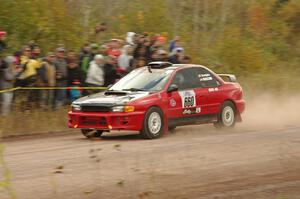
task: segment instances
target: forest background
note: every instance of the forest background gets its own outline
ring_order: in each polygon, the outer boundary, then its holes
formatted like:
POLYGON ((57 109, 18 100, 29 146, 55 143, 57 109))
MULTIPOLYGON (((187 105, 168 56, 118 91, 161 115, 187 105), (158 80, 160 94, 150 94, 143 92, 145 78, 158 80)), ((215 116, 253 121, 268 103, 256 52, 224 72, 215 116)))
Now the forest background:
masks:
POLYGON ((81 45, 85 42, 93 39, 94 30, 96 25, 104 21, 109 25, 104 38, 124 38, 128 31, 139 33, 145 32, 163 34, 171 40, 175 34, 180 36, 187 54, 191 55, 194 63, 205 65, 218 72, 236 74, 243 87, 250 92, 254 90, 270 90, 277 91, 292 90, 300 88, 300 66, 300 0, 157 0, 35 0, 0 0, 0 29, 8 32, 9 51, 13 52, 29 41, 34 40, 46 51, 55 49, 58 43, 63 43, 70 49, 79 50, 81 45))

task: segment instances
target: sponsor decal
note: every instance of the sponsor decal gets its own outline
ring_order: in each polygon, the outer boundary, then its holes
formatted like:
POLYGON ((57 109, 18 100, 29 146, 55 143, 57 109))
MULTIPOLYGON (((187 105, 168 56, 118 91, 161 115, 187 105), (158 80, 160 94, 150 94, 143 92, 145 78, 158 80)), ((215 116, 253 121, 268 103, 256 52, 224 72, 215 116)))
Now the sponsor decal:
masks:
POLYGON ((176 101, 172 98, 170 101, 170 105, 171 107, 175 107, 176 105, 176 101))
POLYGON ((219 88, 209 88, 208 91, 211 92, 215 92, 219 91, 219 88))
POLYGON ((201 113, 201 108, 199 107, 195 108, 193 108, 185 109, 183 111, 183 115, 185 115, 196 114, 201 113))
POLYGON ((180 91, 179 93, 181 97, 182 105, 183 108, 187 108, 196 107, 196 99, 194 90, 189 90, 185 91, 180 91))
POLYGON ((158 95, 159 100, 160 99, 162 98, 162 97, 160 93, 158 95))
POLYGON ((213 80, 213 79, 210 74, 199 74, 198 76, 201 82, 202 81, 209 81, 213 80))

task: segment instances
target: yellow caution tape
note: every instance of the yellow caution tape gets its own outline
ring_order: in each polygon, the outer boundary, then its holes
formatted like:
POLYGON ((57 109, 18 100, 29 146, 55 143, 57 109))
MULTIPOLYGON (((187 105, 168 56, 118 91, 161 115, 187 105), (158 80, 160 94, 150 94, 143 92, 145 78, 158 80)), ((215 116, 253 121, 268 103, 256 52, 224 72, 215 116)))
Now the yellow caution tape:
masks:
POLYGON ((22 90, 69 90, 73 89, 90 90, 104 90, 108 88, 106 87, 16 87, 14 88, 2 90, 0 90, 0 93, 13 92, 11 91, 22 90))
POLYGON ((13 88, 4 90, 0 90, 0 93, 3 93, 15 91, 20 89, 20 87, 15 87, 17 88, 13 88))

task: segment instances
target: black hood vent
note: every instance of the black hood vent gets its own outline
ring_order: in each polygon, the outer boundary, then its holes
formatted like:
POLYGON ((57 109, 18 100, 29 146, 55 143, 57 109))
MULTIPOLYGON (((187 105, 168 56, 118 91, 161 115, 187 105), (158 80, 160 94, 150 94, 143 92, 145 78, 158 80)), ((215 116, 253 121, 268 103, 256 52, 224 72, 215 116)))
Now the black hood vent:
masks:
POLYGON ((81 106, 81 111, 84 112, 109 112, 111 111, 111 107, 109 106, 81 106))
POLYGON ((108 95, 113 95, 124 96, 128 94, 128 92, 116 91, 107 91, 103 94, 108 95))

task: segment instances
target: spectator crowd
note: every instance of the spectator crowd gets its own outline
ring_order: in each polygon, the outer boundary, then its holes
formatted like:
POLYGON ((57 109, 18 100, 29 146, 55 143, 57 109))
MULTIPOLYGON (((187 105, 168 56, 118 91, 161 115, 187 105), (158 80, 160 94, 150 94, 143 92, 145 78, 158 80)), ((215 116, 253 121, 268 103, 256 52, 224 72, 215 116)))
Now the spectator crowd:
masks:
MULTIPOLYGON (((28 90, 24 91, 25 99, 24 109, 29 110, 35 106, 47 109, 57 109, 66 104, 84 95, 93 93, 93 90, 81 90, 80 87, 106 87, 114 83, 119 79, 134 69, 145 66, 150 62, 155 61, 168 61, 175 64, 185 64, 191 61, 190 57, 185 55, 184 50, 181 44, 180 37, 176 36, 169 43, 164 35, 149 35, 148 33, 138 34, 129 31, 125 39, 114 39, 101 43, 85 43, 82 47, 79 52, 72 50, 67 50, 63 44, 59 44, 54 52, 45 52, 33 41, 23 46, 21 50, 17 51, 12 55, 0 57, 1 64, 0 73, 0 90, 5 90, 17 87, 72 87, 72 89, 54 89, 28 90)), ((18 95, 12 91, 1 93, 1 113, 5 115, 11 111, 12 102, 17 99, 18 95)), ((0 30, 0 53, 6 50, 6 32, 0 30)))

